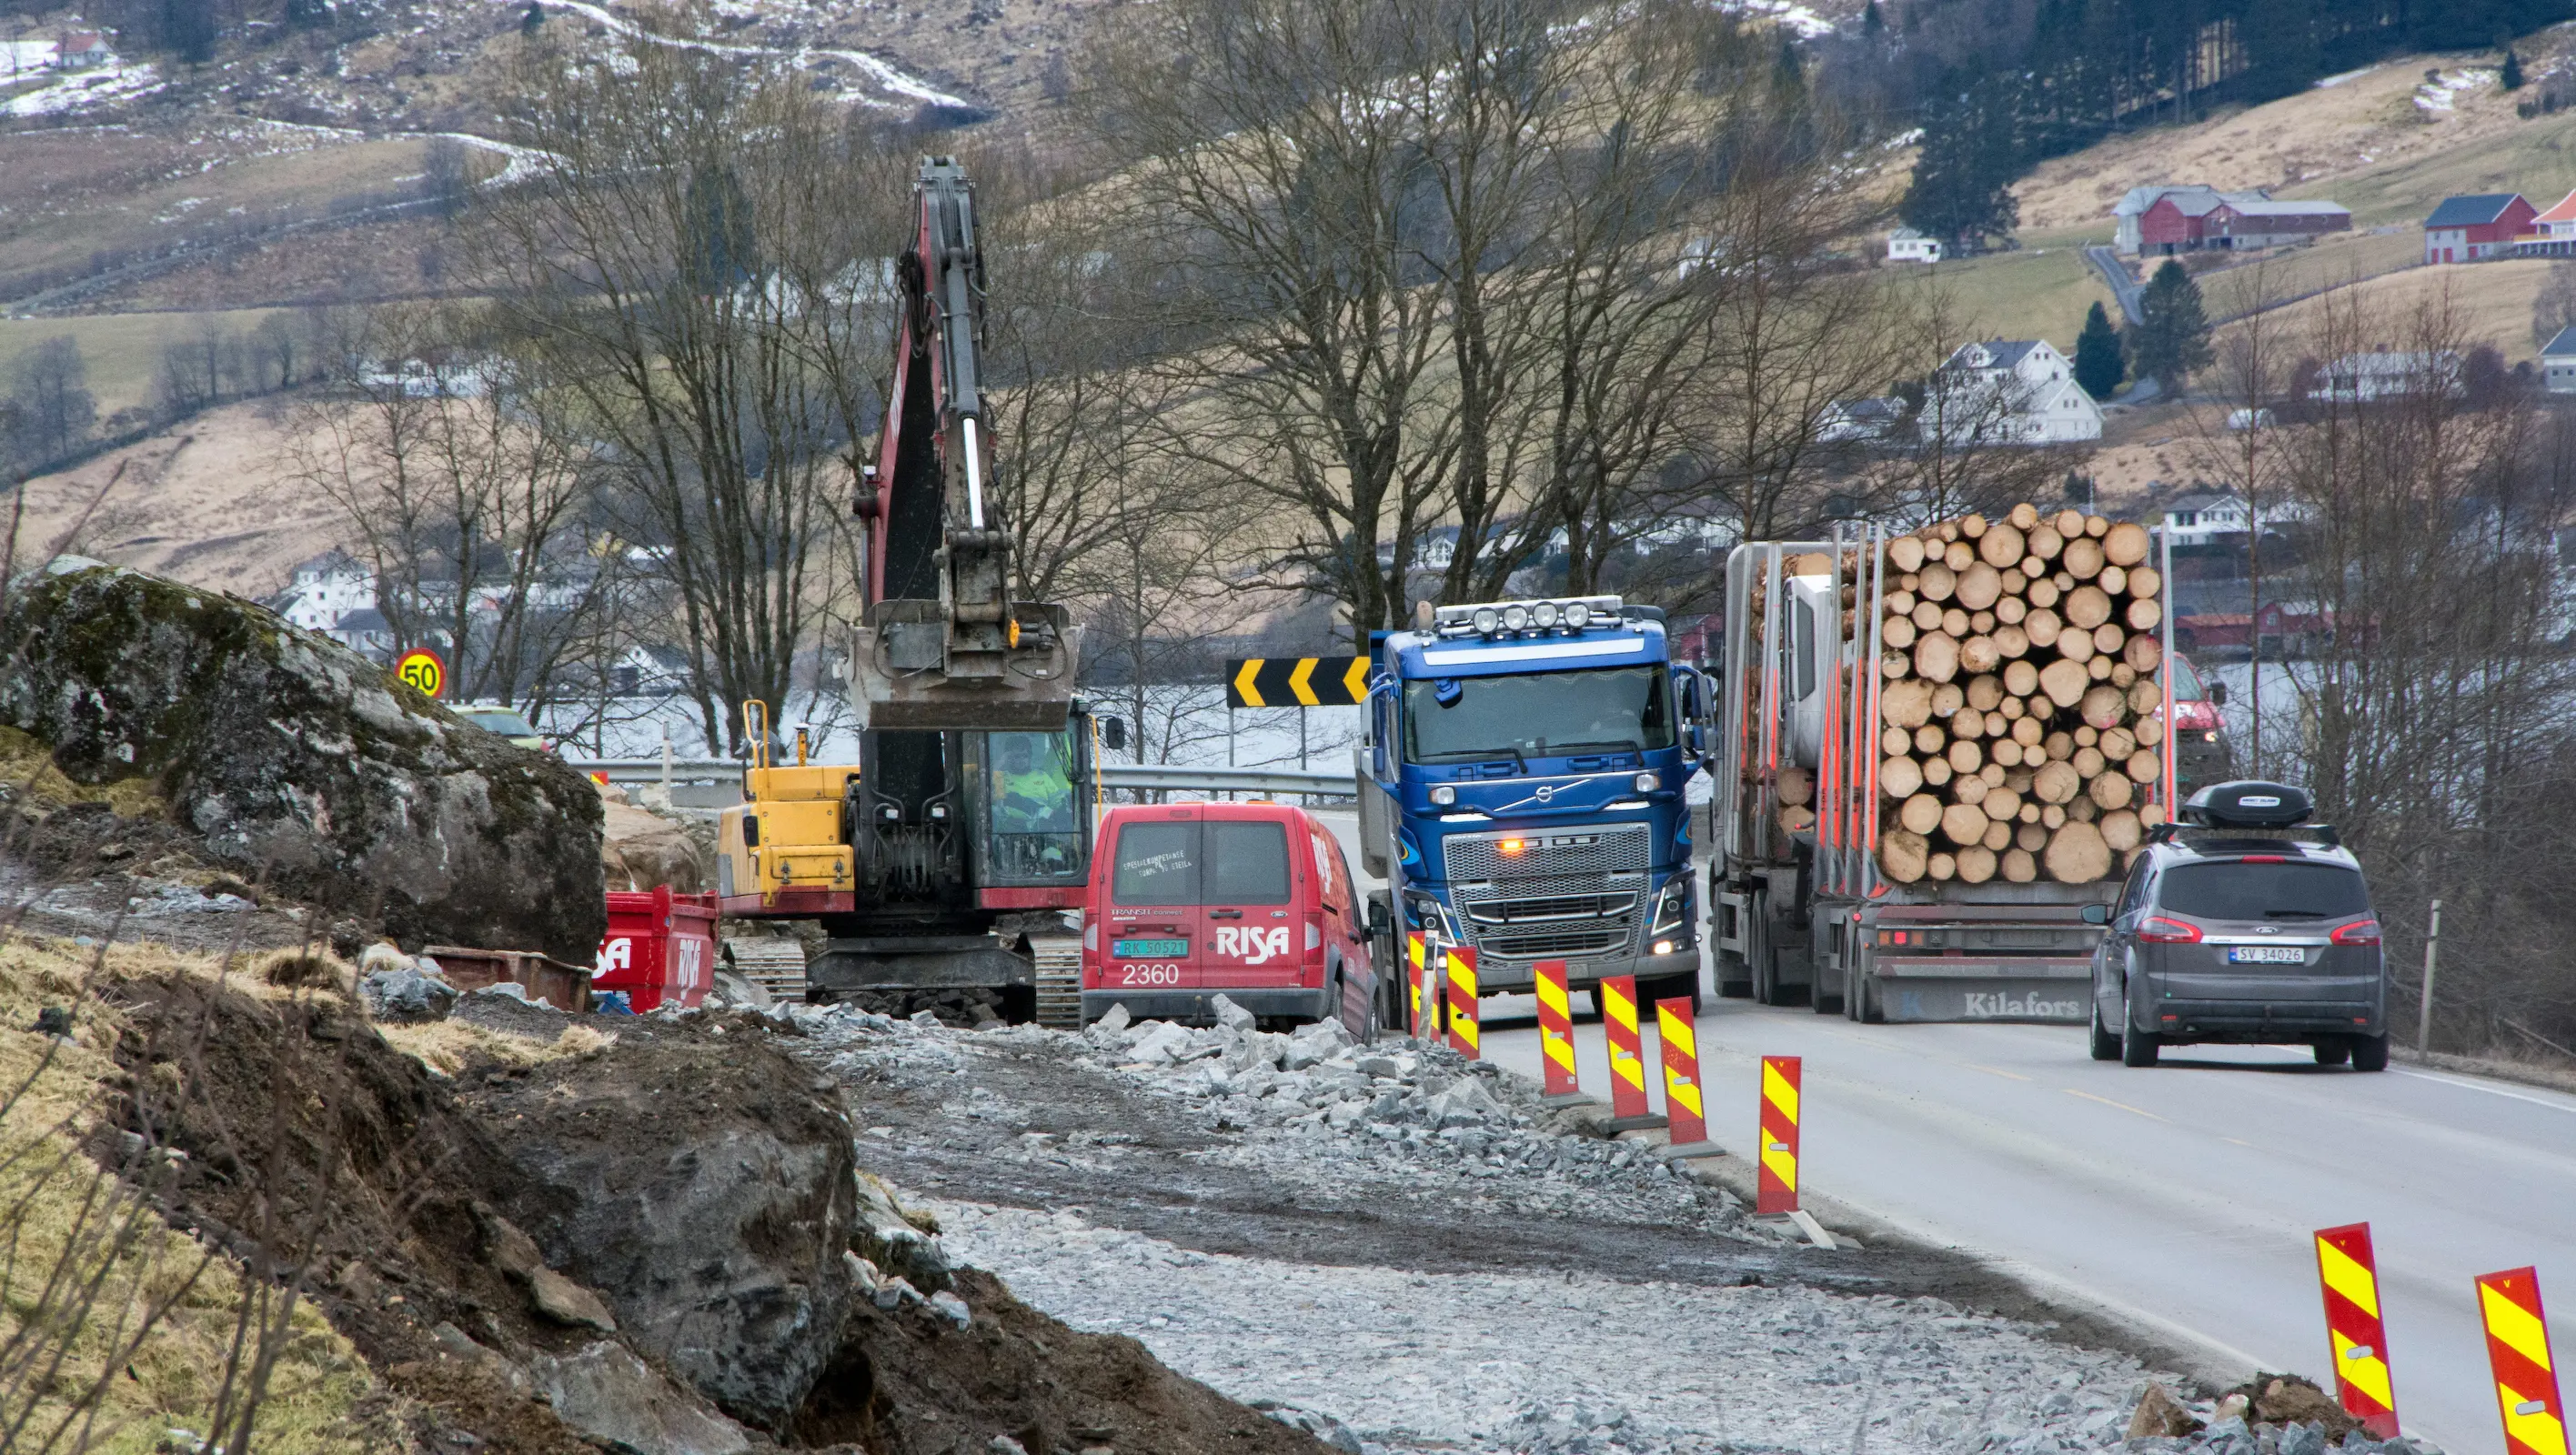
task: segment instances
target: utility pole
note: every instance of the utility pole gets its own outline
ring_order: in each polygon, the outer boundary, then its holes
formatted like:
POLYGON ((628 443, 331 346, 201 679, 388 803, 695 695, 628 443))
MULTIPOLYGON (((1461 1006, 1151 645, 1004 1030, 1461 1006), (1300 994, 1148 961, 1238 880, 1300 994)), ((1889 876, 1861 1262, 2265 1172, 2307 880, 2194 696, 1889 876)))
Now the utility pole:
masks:
POLYGON ((2433 1009, 2436 963, 2441 917, 2441 899, 2435 898, 2430 901, 2428 930, 2425 945, 2416 1047, 2419 1055, 2428 1052, 2431 1018, 2433 1009))

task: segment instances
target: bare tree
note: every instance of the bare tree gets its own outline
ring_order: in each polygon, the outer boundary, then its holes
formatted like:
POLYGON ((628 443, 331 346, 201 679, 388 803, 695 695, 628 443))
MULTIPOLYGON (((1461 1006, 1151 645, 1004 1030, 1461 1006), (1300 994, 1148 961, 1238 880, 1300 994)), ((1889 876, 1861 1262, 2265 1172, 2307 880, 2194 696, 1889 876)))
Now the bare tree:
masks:
POLYGON ((2251 660, 2249 668, 2247 772, 2260 778, 2264 762, 2263 646, 2259 625, 2263 604, 2265 512, 2280 494, 2282 463, 2274 438, 2294 362, 2284 357, 2286 327, 2279 315, 2277 294, 2266 259, 2231 274, 2225 315, 2240 320, 2218 343, 2208 391, 2222 407, 2214 429, 2208 410, 2192 414, 2197 437, 2189 454, 2196 472, 2244 500, 2248 511, 2247 559, 2251 660))
POLYGON ((1859 473, 1865 500, 1907 522, 1937 520, 1973 511, 1996 513, 2019 501, 2044 498, 2068 471, 2079 467, 2091 452, 2078 445, 2044 446, 2029 441, 2025 422, 2032 391, 2008 373, 2001 377, 1953 363, 1957 349, 1975 340, 1976 329, 1946 287, 1935 282, 1904 296, 1888 317, 1916 373, 1902 385, 1910 416, 1895 426, 1859 473))
POLYGON ((522 48, 508 119, 513 139, 538 154, 537 177, 498 200, 473 236, 483 280, 550 382, 596 440, 610 513, 625 537, 642 545, 669 600, 706 740, 732 742, 743 700, 785 701, 800 652, 810 648, 832 595, 830 533, 852 494, 860 436, 874 426, 891 333, 880 302, 882 261, 900 250, 907 161, 879 148, 873 132, 844 125, 789 67, 632 37, 615 57, 582 61, 555 47, 551 32, 522 48))
MULTIPOLYGON (((69 334, 46 339, 12 360, 7 373, 7 398, 18 409, 19 433, 13 452, 31 466, 62 460, 86 440, 97 416, 95 397, 87 387, 85 364, 77 339, 69 334)), ((12 457, 10 452, 0 452, 0 460, 12 457)))
POLYGON ((456 698, 512 702, 561 734, 579 730, 584 694, 575 691, 567 670, 623 643, 638 603, 619 542, 593 538, 596 475, 585 446, 526 357, 505 361, 466 310, 450 306, 397 304, 375 310, 358 352, 364 363, 308 408, 290 450, 290 469, 341 508, 377 583, 377 602, 398 647, 434 646, 446 653, 456 698))

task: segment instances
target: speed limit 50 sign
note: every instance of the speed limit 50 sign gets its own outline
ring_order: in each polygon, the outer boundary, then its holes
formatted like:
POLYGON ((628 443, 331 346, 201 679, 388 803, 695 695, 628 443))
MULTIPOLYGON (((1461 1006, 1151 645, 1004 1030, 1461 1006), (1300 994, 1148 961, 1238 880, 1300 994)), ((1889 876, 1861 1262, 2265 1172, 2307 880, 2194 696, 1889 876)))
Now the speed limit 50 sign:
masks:
POLYGON ((415 648, 406 652, 398 659, 395 670, 400 679, 425 695, 435 699, 443 696, 447 673, 442 659, 434 652, 425 648, 415 648))

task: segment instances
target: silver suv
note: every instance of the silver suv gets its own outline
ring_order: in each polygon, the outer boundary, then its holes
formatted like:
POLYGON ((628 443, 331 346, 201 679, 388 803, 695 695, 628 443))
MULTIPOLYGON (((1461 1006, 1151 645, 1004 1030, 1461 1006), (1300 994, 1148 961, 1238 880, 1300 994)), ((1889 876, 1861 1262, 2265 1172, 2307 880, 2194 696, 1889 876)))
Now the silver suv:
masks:
POLYGON ((2302 824, 2311 808, 2306 794, 2288 785, 2241 781, 2207 787, 2188 801, 2179 824, 2159 827, 2132 867, 2117 904, 2086 906, 2085 920, 2107 926, 2093 961, 2092 1056, 2136 1067, 2153 1066, 2162 1046, 2197 1043, 2309 1044, 2318 1063, 2375 1072, 2387 1066, 2386 981, 2380 931, 2359 864, 2324 826, 2302 824))

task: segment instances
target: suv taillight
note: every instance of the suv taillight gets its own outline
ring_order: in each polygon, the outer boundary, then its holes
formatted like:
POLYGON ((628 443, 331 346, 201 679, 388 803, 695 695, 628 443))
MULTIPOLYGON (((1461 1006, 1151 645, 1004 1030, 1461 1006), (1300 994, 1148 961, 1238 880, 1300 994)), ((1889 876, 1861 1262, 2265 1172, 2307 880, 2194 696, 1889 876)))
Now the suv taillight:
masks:
POLYGON ((2195 943, 2202 939, 2202 932, 2194 925, 2161 916, 2152 916, 2143 921, 2135 935, 2138 940, 2155 943, 2195 943))
POLYGON ((2362 946, 2379 946, 2382 942, 2381 926, 2374 920, 2364 920, 2343 925, 2332 932, 2330 942, 2335 945, 2362 946))

